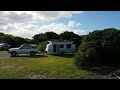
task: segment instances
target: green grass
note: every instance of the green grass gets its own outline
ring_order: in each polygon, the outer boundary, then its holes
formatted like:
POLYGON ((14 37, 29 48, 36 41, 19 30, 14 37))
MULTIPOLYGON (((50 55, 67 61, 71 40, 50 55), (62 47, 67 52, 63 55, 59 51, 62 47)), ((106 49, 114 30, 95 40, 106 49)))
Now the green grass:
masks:
POLYGON ((0 56, 2 54, 6 54, 8 52, 6 51, 0 51, 0 56))
POLYGON ((10 57, 12 58, 4 59, 0 59, 0 79, 22 79, 29 78, 33 76, 49 79, 53 78, 58 79, 86 79, 90 78, 91 74, 92 73, 82 70, 78 69, 74 66, 73 62, 73 58, 62 57, 58 56, 48 55, 42 55, 34 57, 29 57, 29 54, 28 56, 10 57), (40 76, 41 74, 42 76, 42 77, 40 76))

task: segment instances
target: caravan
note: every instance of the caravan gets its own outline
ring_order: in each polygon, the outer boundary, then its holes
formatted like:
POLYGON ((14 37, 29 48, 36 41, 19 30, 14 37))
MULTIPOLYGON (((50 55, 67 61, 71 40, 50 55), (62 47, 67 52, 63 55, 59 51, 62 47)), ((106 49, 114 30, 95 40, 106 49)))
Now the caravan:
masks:
POLYGON ((73 44, 73 41, 48 41, 48 43, 46 47, 45 52, 47 52, 49 54, 58 54, 66 52, 66 53, 70 53, 75 52, 76 48, 75 44, 73 44))

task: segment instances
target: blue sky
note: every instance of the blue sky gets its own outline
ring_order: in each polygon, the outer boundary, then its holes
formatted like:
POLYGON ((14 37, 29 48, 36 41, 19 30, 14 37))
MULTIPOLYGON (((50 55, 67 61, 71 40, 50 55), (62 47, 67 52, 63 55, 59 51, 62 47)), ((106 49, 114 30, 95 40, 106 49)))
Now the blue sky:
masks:
POLYGON ((74 14, 72 18, 60 20, 64 22, 64 21, 66 22, 67 20, 67 22, 71 20, 76 21, 74 22, 78 22, 82 24, 80 27, 81 28, 82 28, 88 31, 88 32, 91 31, 89 32, 96 30, 101 30, 107 28, 113 28, 120 29, 120 11, 87 11, 81 14, 75 15, 74 14))
POLYGON ((120 29, 120 11, 0 11, 0 32, 6 33, 9 34, 26 38, 32 38, 35 34, 44 33, 50 31, 52 31, 58 34, 59 34, 65 31, 72 31, 77 34, 82 35, 88 34, 88 33, 93 31, 96 30, 102 30, 108 28, 113 28, 120 29))

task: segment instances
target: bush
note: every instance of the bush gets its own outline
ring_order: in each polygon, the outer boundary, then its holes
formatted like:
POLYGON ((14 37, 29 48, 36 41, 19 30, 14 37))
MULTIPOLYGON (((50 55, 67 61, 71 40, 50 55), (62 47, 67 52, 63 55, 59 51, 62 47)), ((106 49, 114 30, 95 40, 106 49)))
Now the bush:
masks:
POLYGON ((42 42, 38 45, 38 50, 42 52, 44 52, 44 51, 46 48, 46 46, 48 42, 46 41, 42 42))
POLYGON ((74 62, 77 67, 79 67, 88 69, 90 67, 95 66, 99 66, 103 65, 112 66, 116 67, 120 65, 120 54, 119 56, 120 50, 120 31, 116 29, 112 28, 108 28, 110 29, 98 30, 94 31, 91 33, 90 33, 84 37, 80 46, 79 45, 79 49, 75 56, 75 62, 74 62))

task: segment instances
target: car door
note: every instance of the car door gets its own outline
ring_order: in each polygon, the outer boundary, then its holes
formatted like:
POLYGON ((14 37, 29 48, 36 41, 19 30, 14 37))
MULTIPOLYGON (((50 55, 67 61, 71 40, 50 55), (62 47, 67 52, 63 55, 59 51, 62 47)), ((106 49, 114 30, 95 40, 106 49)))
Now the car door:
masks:
POLYGON ((31 46, 29 45, 27 46, 26 47, 25 53, 27 54, 30 53, 31 49, 31 46))
POLYGON ((25 46, 21 46, 23 47, 20 47, 18 52, 21 54, 25 54, 26 49, 25 51, 26 47, 25 46))

